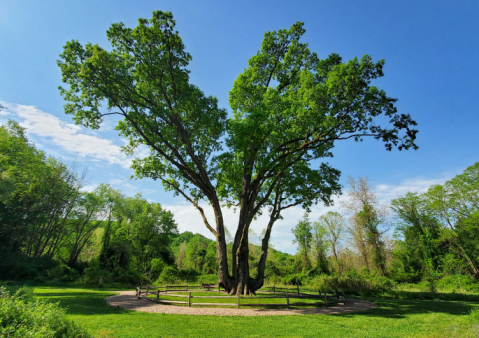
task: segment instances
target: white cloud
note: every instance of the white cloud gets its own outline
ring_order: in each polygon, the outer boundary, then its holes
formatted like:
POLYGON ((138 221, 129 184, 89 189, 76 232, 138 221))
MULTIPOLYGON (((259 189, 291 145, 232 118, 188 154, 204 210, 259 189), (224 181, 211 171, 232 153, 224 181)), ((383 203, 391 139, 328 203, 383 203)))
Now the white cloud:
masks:
POLYGON ((99 184, 94 184, 94 183, 92 184, 88 184, 82 187, 81 190, 81 191, 86 192, 92 192, 97 188, 99 184))
POLYGON ((441 177, 428 179, 424 178, 417 178, 407 179, 402 182, 398 185, 384 184, 380 184, 375 187, 376 195, 378 199, 381 204, 389 204, 391 200, 404 195, 409 192, 413 192, 422 193, 428 190, 430 186, 438 184, 443 184, 454 175, 443 174, 441 177))
POLYGON ((17 116, 22 120, 20 124, 27 129, 27 133, 45 139, 59 147, 63 150, 80 157, 95 161, 106 161, 111 164, 117 164, 125 168, 129 168, 131 164, 131 159, 121 152, 120 146, 116 145, 110 140, 102 138, 77 125, 65 122, 52 115, 38 109, 33 106, 29 106, 16 104, 4 104, 9 112, 6 113, 12 113, 17 116))

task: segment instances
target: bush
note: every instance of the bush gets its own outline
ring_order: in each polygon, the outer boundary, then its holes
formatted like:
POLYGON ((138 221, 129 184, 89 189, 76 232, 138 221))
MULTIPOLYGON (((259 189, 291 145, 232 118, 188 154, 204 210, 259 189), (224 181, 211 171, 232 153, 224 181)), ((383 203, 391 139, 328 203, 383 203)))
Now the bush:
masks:
POLYGON ((307 280, 308 280, 308 274, 300 273, 296 273, 298 274, 294 274, 286 275, 282 280, 283 284, 290 285, 295 285, 301 286, 305 285, 307 280))
POLYGON ((49 338, 60 337, 68 338, 73 337, 89 337, 89 335, 80 327, 66 319, 65 310, 60 307, 59 304, 49 303, 45 301, 32 301, 32 290, 27 288, 22 288, 12 295, 2 286, 0 289, 0 336, 5 337, 45 337, 49 338))
POLYGON ((75 270, 64 264, 61 264, 49 270, 48 271, 48 275, 50 279, 50 280, 60 282, 70 282, 77 281, 80 277, 80 276, 79 272, 75 270))
POLYGON ((218 275, 216 274, 206 274, 198 277, 198 280, 201 285, 201 283, 210 284, 217 284, 218 282, 218 275))
POLYGON ((88 284, 96 284, 101 285, 105 283, 111 283, 113 280, 110 273, 107 271, 100 268, 96 266, 92 266, 84 270, 84 274, 83 281, 88 284))
POLYGON ((143 276, 135 270, 127 270, 121 267, 117 267, 113 270, 112 274, 112 278, 114 282, 118 282, 118 283, 134 285, 138 284, 141 280, 145 279, 145 277, 143 276))
POLYGON ((178 272, 175 268, 171 266, 168 266, 164 268, 155 284, 164 284, 173 283, 177 281, 178 277, 178 272))
POLYGON ((453 292, 479 292, 479 284, 474 281, 472 277, 468 275, 450 275, 442 278, 437 282, 437 286, 440 290, 444 291, 453 292))

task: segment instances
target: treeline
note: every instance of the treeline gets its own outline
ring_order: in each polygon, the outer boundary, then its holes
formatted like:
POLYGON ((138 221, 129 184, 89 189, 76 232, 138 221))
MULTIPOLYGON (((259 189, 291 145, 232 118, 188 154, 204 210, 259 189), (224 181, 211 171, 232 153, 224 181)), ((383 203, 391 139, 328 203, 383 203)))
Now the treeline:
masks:
MULTIPOLYGON (((132 285, 142 282, 147 283, 197 282, 199 281, 217 283, 217 262, 216 243, 201 235, 188 232, 179 234, 172 213, 163 209, 159 203, 150 203, 140 195, 127 197, 107 184, 101 184, 91 192, 84 190, 89 175, 74 164, 68 165, 57 159, 48 156, 42 151, 37 149, 26 137, 25 130, 14 121, 9 121, 6 125, 0 126, 0 280, 30 280, 38 282, 74 282, 97 285, 117 283, 132 285)), ((294 257, 271 249, 267 263, 267 274, 283 276, 294 272, 294 257)), ((251 266, 257 266, 255 259, 260 256, 259 236, 250 230, 250 237, 255 244, 250 244, 251 266)), ((231 252, 231 236, 229 236, 229 249, 231 252)))
MULTIPOLYGON (((76 282, 96 285, 118 283, 133 285, 138 283, 217 282, 217 264, 216 242, 201 235, 188 232, 179 234, 172 214, 157 203, 150 203, 140 195, 127 197, 107 184, 101 184, 93 191, 84 191, 88 174, 75 165, 68 165, 57 159, 48 156, 27 140, 24 129, 14 121, 9 121, 6 125, 0 126, 0 279, 29 280, 40 282, 76 282)), ((451 284, 461 291, 477 288, 479 277, 479 162, 443 185, 433 185, 425 194, 411 193, 395 199, 387 206, 380 205, 367 179, 350 179, 347 199, 342 204, 343 213, 329 212, 312 221, 306 215, 293 230, 294 241, 298 246, 298 254, 291 255, 269 248, 266 264, 266 282, 272 284, 296 284, 322 287, 367 288, 387 288, 399 283, 421 283, 431 290, 451 284)), ((264 234, 259 235, 250 230, 248 235, 250 276, 255 277, 264 234)), ((227 233, 228 252, 232 251, 232 237, 227 233)))
POLYGON ((409 193, 393 200, 389 206, 380 205, 367 179, 349 180, 349 195, 342 204, 343 214, 336 212, 328 212, 315 221, 311 221, 306 214, 293 230, 295 241, 298 245, 298 253, 296 259, 301 261, 301 269, 294 278, 296 283, 313 283, 316 276, 332 276, 334 283, 355 284, 358 279, 374 281, 385 286, 390 286, 396 283, 423 283, 431 291, 436 291, 438 286, 444 287, 453 284, 455 289, 463 291, 469 288, 478 289, 479 273, 479 163, 476 163, 454 178, 442 185, 433 185, 424 193, 409 193))
POLYGON ((83 190, 87 176, 85 172, 80 172, 75 165, 69 166, 59 160, 47 156, 27 140, 25 130, 14 121, 9 121, 6 125, 0 126, 0 275, 2 279, 75 281, 80 280, 97 283, 105 280, 134 283, 157 272, 164 263, 175 263, 168 246, 178 232, 171 212, 165 210, 157 203, 150 203, 140 195, 127 197, 106 184, 101 184, 92 192, 83 190))

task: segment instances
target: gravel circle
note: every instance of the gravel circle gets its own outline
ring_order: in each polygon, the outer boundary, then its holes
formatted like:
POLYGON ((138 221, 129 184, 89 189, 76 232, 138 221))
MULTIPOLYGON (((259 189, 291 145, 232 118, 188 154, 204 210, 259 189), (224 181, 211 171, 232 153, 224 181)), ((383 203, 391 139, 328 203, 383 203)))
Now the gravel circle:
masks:
POLYGON ((347 298, 347 305, 337 304, 333 306, 310 308, 299 308, 258 309, 215 308, 199 307, 193 307, 159 304, 152 301, 137 298, 134 291, 118 291, 119 295, 110 296, 106 298, 107 305, 124 308, 125 309, 144 312, 170 314, 201 315, 228 316, 259 316, 282 315, 326 314, 338 314, 362 311, 376 308, 377 304, 364 300, 347 298))

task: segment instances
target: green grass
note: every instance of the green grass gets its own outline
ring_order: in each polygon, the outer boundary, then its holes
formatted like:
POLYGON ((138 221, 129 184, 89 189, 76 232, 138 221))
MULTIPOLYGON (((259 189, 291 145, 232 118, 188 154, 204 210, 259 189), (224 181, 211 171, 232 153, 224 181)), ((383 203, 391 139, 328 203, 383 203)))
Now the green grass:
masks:
POLYGON ((34 296, 56 302, 68 308, 69 318, 88 329, 93 336, 100 337, 266 337, 410 337, 479 337, 479 315, 477 311, 470 315, 472 309, 479 308, 479 303, 474 301, 409 300, 377 299, 373 300, 380 306, 376 309, 352 314, 330 315, 231 317, 172 315, 136 312, 110 307, 105 303, 105 297, 115 293, 102 290, 47 287, 35 287, 34 296))
MULTIPOLYGON (((191 300, 192 304, 197 303, 208 303, 223 304, 221 303, 237 304, 237 296, 230 296, 224 293, 212 292, 191 292, 192 297, 191 300), (195 298, 195 296, 211 296, 215 297, 220 296, 229 298, 195 298)), ((287 307, 287 300, 285 295, 281 294, 262 294, 258 293, 258 297, 252 296, 241 296, 241 305, 250 304, 281 304, 284 306, 278 306, 281 308, 287 307)), ((290 307, 295 309, 295 303, 305 303, 310 305, 301 305, 302 308, 306 307, 309 308, 317 306, 324 306, 324 298, 314 298, 310 299, 304 298, 295 298, 295 294, 289 293, 289 299, 290 307)), ((188 302, 188 298, 184 297, 177 297, 162 293, 160 296, 160 300, 167 300, 188 302)), ((337 302, 336 298, 328 297, 328 304, 332 304, 337 302)), ((253 306, 253 308, 279 308, 276 306, 253 306)), ((171 292, 177 295, 182 295, 187 296, 188 292, 171 292)), ((148 299, 157 300, 157 295, 148 295, 148 299)), ((188 306, 186 304, 170 305, 173 306, 188 306)), ((215 306, 206 306, 210 308, 215 306)), ((250 309, 252 306, 248 306, 250 309)))

